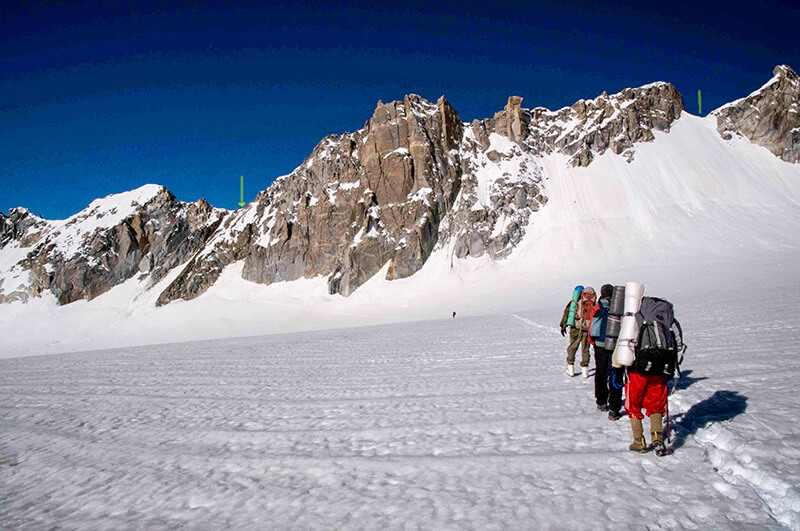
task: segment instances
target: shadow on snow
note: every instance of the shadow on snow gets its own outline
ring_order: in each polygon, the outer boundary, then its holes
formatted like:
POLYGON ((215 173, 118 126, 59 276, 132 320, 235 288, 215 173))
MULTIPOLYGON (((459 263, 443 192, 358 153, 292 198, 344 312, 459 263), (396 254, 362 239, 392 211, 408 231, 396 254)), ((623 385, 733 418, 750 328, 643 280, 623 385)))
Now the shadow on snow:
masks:
POLYGON ((676 379, 674 385, 677 390, 681 390, 686 389, 698 381, 709 379, 709 378, 705 376, 693 378, 690 376, 693 371, 691 370, 683 370, 681 374, 680 378, 676 379))
POLYGON ((745 411, 747 406, 747 397, 742 395, 735 391, 717 391, 710 397, 692 406, 687 412, 677 415, 671 419, 672 428, 675 438, 673 449, 680 448, 685 442, 686 438, 713 423, 729 421, 745 411))

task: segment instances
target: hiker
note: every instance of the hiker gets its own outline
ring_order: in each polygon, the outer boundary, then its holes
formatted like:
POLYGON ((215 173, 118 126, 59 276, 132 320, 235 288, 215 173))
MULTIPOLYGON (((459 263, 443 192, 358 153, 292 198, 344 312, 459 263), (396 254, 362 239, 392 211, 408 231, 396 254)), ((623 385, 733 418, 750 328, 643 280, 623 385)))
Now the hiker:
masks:
POLYGON ((626 391, 626 410, 630 418, 634 441, 629 447, 630 451, 645 452, 648 448, 644 435, 643 421, 644 417, 643 408, 650 420, 651 440, 654 449, 664 448, 663 429, 663 417, 666 413, 668 385, 668 379, 661 375, 641 375, 632 367, 628 367, 628 382, 625 387, 626 391))
POLYGON ((632 451, 645 452, 649 450, 644 435, 643 421, 645 412, 650 419, 651 445, 657 456, 667 455, 663 434, 663 419, 668 413, 668 384, 677 370, 680 375, 680 367, 685 349, 682 330, 680 324, 674 317, 674 306, 666 300, 652 297, 643 297, 636 318, 639 329, 634 362, 628 367, 628 381, 625 387, 626 399, 625 408, 630 418, 634 440, 628 449, 632 451))
POLYGON ((581 360, 580 364, 583 378, 589 378, 588 369, 590 358, 588 335, 588 327, 592 312, 595 305, 596 293, 593 288, 578 286, 575 291, 581 288, 576 304, 575 298, 566 305, 560 324, 560 329, 562 336, 566 336, 568 325, 570 342, 567 348, 567 363, 566 374, 570 376, 575 376, 574 367, 575 355, 579 347, 581 348, 581 360), (574 311, 574 325, 569 325, 571 306, 574 311))
POLYGON ((606 332, 613 286, 610 284, 606 284, 601 287, 600 298, 593 309, 589 327, 589 341, 594 347, 596 368, 594 377, 596 406, 599 411, 608 412, 609 420, 615 421, 622 417, 620 411, 622 404, 622 388, 609 385, 609 378, 613 351, 605 348, 606 332))

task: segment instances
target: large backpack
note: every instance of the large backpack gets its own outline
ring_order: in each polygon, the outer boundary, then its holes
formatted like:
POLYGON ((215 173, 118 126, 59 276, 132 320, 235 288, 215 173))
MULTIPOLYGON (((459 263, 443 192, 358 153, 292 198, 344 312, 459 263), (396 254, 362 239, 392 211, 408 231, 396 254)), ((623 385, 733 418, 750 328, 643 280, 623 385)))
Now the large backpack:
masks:
POLYGON ((581 330, 587 330, 596 302, 596 294, 583 290, 577 303, 576 322, 576 327, 581 330))
POLYGON ((589 335, 593 343, 605 343, 607 324, 609 313, 609 303, 607 299, 601 299, 598 303, 597 308, 591 319, 589 330, 589 335))
POLYGON ((632 368, 640 374, 649 375, 659 374, 670 380, 677 371, 680 376, 680 364, 682 360, 682 354, 685 349, 681 326, 674 316, 673 305, 666 300, 652 297, 643 297, 640 309, 636 316, 637 323, 639 330, 636 345, 635 359, 632 368))

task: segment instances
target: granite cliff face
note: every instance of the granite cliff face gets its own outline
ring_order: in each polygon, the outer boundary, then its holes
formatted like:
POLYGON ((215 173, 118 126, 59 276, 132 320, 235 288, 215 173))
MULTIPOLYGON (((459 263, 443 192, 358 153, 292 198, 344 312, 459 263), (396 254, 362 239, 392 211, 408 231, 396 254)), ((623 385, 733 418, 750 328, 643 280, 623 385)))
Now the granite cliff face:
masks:
MULTIPOLYGON (((244 208, 231 212, 214 209, 204 201, 188 204, 179 202, 165 189, 152 186, 96 201, 80 214, 61 222, 46 221, 20 208, 0 217, 0 301, 20 300, 50 289, 61 304, 95 296, 136 275, 153 285, 176 267, 174 278, 158 296, 157 305, 197 297, 214 284, 226 266, 241 261, 243 278, 261 284, 322 276, 327 277, 329 293, 347 296, 384 268, 387 280, 409 277, 420 269, 434 250, 444 250, 453 258, 489 256, 499 260, 511 253, 548 199, 540 159, 551 154, 565 154, 569 165, 583 167, 608 150, 633 161, 637 143, 653 141, 655 131, 667 132, 684 110, 681 96, 672 84, 660 82, 586 100, 556 111, 522 108, 522 98, 512 95, 504 109, 491 118, 464 123, 443 96, 434 104, 414 94, 387 104, 379 102, 372 116, 359 131, 325 137, 297 170, 277 180, 244 208)), ((798 162, 798 80, 789 67, 777 67, 776 77, 754 94, 715 111, 720 135, 741 134, 790 162, 798 162)))
POLYGON ((156 283, 171 269, 199 250, 224 216, 226 211, 212 208, 205 200, 189 204, 180 202, 163 187, 148 185, 136 190, 96 200, 86 209, 64 221, 47 221, 23 209, 13 209, 8 217, 0 218, 0 247, 4 256, 18 258, 12 267, 0 274, 0 301, 25 300, 49 289, 61 305, 81 299, 90 299, 137 275, 156 283))
POLYGON ((419 270, 435 247, 449 245, 455 257, 480 256, 487 253, 494 258, 504 258, 524 236, 524 229, 533 214, 546 203, 537 156, 556 152, 569 154, 572 164, 585 166, 609 147, 632 158, 634 142, 653 140, 652 129, 667 130, 683 109, 681 98, 672 85, 659 83, 609 96, 605 95, 556 111, 522 109, 520 97, 510 97, 506 108, 490 119, 464 124, 444 97, 433 104, 413 94, 401 101, 378 105, 371 119, 358 132, 326 137, 298 169, 278 181, 226 221, 207 247, 159 297, 158 304, 196 297, 215 282, 225 265, 244 259, 243 277, 261 284, 327 275, 329 292, 348 295, 388 264, 386 279, 404 278, 419 270))
POLYGON ((758 90, 746 97, 723 106, 712 112, 717 121, 717 129, 724 139, 728 139, 735 134, 743 136, 752 142, 765 147, 784 161, 795 163, 800 162, 800 80, 795 72, 787 65, 779 65, 773 70, 774 77, 758 90))
POLYGON ((462 164, 459 146, 464 127, 451 107, 442 97, 435 105, 411 94, 401 102, 379 103, 371 119, 358 132, 326 137, 293 173, 279 179, 253 202, 226 220, 205 251, 193 260, 159 299, 159 305, 178 298, 190 298, 202 292, 215 281, 224 266, 244 259, 243 277, 254 282, 265 283, 327 275, 330 293, 349 294, 388 263, 388 278, 400 278, 413 274, 422 266, 437 242, 439 221, 451 210, 461 184, 462 164))
POLYGON ((610 96, 605 93, 592 100, 580 100, 571 106, 554 111, 539 107, 530 110, 521 108, 521 97, 511 97, 505 108, 491 119, 473 123, 473 128, 482 128, 488 132, 496 132, 514 141, 524 149, 538 155, 544 155, 556 152, 568 155, 572 166, 588 166, 594 158, 609 149, 632 160, 635 151, 634 143, 654 140, 653 131, 669 131, 671 124, 679 118, 684 108, 681 96, 671 83, 658 82, 634 89, 630 88, 610 96))

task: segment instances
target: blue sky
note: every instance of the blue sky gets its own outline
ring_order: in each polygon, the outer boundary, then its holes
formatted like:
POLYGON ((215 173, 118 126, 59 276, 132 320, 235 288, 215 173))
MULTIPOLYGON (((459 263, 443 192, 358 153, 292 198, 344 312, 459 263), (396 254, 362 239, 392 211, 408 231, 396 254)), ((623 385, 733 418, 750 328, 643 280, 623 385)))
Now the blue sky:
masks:
POLYGON ((92 199, 150 183, 163 184, 185 202, 205 198, 215 206, 237 208, 240 175, 245 175, 245 201, 300 164, 324 135, 359 129, 370 117, 378 100, 391 101, 415 92, 432 101, 444 94, 464 121, 491 116, 504 106, 509 95, 521 95, 525 107, 543 106, 556 109, 596 95, 660 80, 673 82, 682 93, 688 110, 697 114, 697 89, 703 90, 703 113, 751 92, 768 80, 776 63, 800 69, 799 9, 771 1, 740 8, 733 2, 697 5, 666 2, 616 2, 607 7, 596 2, 403 4, 378 7, 353 3, 195 3, 193 8, 167 3, 82 2, 78 8, 44 1, 0 6, 0 212, 21 205, 49 219, 65 218, 85 207, 92 199))

